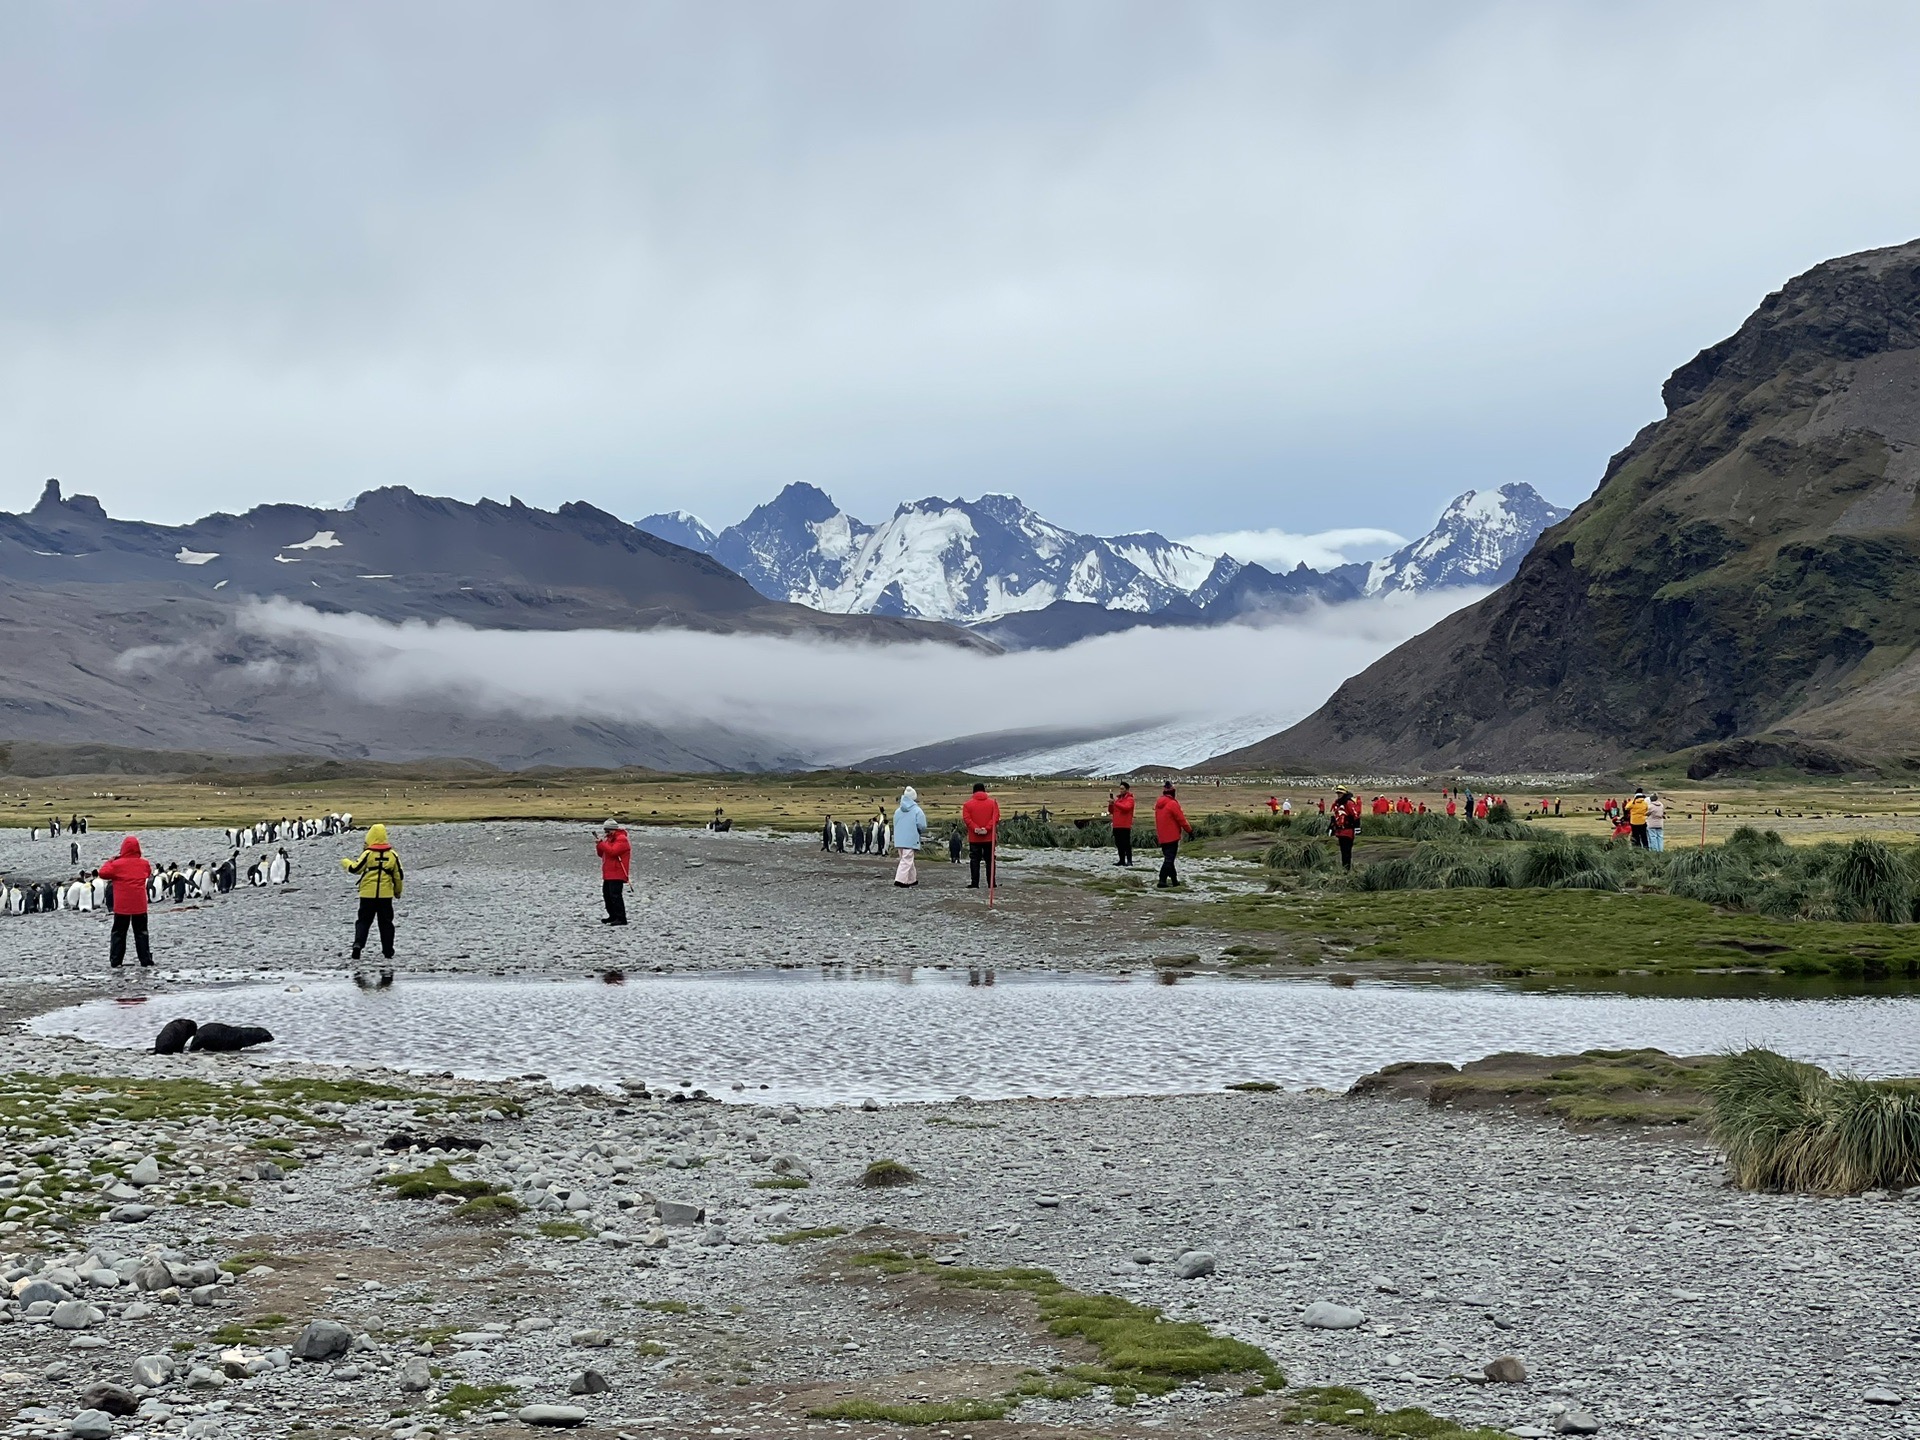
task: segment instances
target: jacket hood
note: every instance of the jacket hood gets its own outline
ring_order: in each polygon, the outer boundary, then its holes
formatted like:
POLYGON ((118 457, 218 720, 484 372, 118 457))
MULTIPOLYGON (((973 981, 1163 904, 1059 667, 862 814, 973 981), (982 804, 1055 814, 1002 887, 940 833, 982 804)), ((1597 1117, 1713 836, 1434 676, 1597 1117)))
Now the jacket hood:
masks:
POLYGON ((379 849, 390 848, 385 824, 375 823, 369 827, 366 840, 366 849, 379 849))
POLYGON ((119 851, 119 856, 126 857, 139 858, 142 854, 140 842, 136 836, 129 835, 124 838, 119 851))

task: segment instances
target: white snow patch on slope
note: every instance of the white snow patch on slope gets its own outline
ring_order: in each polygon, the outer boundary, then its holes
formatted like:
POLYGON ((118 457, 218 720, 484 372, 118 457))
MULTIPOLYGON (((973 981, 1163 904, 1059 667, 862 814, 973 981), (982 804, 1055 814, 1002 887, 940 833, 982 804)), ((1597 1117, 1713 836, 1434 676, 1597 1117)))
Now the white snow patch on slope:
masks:
POLYGON ((1084 776, 1123 774, 1151 764, 1182 768, 1266 738, 1300 717, 1268 713, 1214 720, 1164 722, 1112 737, 1037 750, 973 767, 969 773, 1001 776, 1020 775, 1061 775, 1084 776))
POLYGON ((289 550, 305 550, 338 548, 343 544, 332 530, 320 530, 307 540, 285 546, 289 550))
POLYGON ((219 557, 219 552, 199 552, 191 550, 183 546, 176 552, 175 559, 180 564, 192 566, 204 565, 219 557))

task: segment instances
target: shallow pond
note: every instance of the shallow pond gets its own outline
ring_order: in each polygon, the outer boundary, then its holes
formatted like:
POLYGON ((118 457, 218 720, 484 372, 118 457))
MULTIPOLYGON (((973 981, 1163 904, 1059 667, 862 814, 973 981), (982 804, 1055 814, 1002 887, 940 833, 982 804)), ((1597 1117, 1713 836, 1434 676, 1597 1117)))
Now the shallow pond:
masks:
POLYGON ((173 1016, 268 1026, 277 1040, 252 1054, 267 1058, 438 1071, 482 1079, 538 1072, 563 1085, 635 1078, 670 1087, 685 1081, 718 1095, 812 1103, 1196 1092, 1250 1079, 1339 1089, 1388 1062, 1424 1059, 1467 1061, 1501 1049, 1561 1053, 1596 1047, 1650 1046, 1693 1055, 1757 1042, 1824 1065, 1875 1075, 1920 1073, 1920 1001, 1905 997, 1679 998, 1521 991, 1500 987, 1189 978, 1167 985, 1150 974, 1123 978, 923 970, 890 974, 767 972, 631 976, 623 983, 401 977, 389 990, 361 990, 342 978, 200 987, 135 1001, 103 999, 38 1016, 29 1027, 124 1048, 148 1048, 161 1025, 173 1016))

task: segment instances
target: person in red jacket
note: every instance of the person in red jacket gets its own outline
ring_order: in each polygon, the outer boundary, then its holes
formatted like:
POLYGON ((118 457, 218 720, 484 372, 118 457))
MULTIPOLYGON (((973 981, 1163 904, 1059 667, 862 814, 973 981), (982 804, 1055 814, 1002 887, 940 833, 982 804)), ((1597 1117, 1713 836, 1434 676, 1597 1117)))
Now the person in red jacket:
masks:
POLYGON ((1156 838, 1164 856, 1156 888, 1181 885, 1175 864, 1181 837, 1192 837, 1194 832, 1177 800, 1174 784, 1168 780, 1155 804, 1155 820, 1156 838))
POLYGON ((128 835, 123 840, 118 856, 105 862, 97 872, 110 883, 113 915, 110 943, 110 966, 120 969, 125 959, 128 930, 132 929, 139 965, 146 968, 153 964, 148 928, 148 882, 152 874, 152 865, 143 858, 140 843, 136 836, 128 835))
POLYGON ((1270 794, 1266 803, 1271 815, 1278 816, 1280 809, 1280 802, 1276 796, 1270 794))
POLYGON ((1117 853, 1116 866, 1131 867, 1133 862, 1132 828, 1137 804, 1129 782, 1122 781, 1118 794, 1110 796, 1108 811, 1117 853))
POLYGON ((596 841, 596 853, 600 856, 602 867, 603 896, 607 913, 600 923, 612 925, 627 925, 624 893, 631 876, 631 849, 628 835, 615 819, 609 818, 603 824, 604 836, 596 841))
POLYGON ((1350 871, 1352 867, 1352 850, 1361 820, 1361 802, 1347 787, 1339 787, 1330 816, 1330 830, 1338 842, 1343 869, 1350 871))
POLYGON ((975 782, 970 798, 962 806, 962 821, 968 843, 971 881, 968 888, 980 888, 982 864, 987 867, 989 887, 995 883, 994 854, 998 826, 1001 816, 997 801, 988 793, 985 783, 975 782))

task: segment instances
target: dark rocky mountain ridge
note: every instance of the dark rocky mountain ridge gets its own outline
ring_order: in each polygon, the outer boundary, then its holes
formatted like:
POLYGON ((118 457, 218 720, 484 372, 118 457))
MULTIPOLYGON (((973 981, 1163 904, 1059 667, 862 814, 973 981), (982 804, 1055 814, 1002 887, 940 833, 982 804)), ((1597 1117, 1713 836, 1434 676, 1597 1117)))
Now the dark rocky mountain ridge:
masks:
POLYGON ((674 729, 639 723, 541 719, 451 705, 374 703, 331 681, 314 642, 295 636, 269 636, 236 623, 241 606, 258 599, 288 599, 329 614, 361 614, 392 621, 450 619, 493 630, 676 629, 887 641, 931 639, 979 650, 990 642, 945 625, 864 615, 827 615, 770 601, 709 557, 639 532, 615 516, 579 503, 548 513, 516 502, 465 504, 395 487, 369 492, 343 510, 277 504, 173 527, 112 519, 91 496, 67 496, 51 481, 36 507, 24 514, 0 514, 0 740, 193 752, 382 759, 468 757, 508 765, 640 765, 677 770, 803 767, 810 758, 777 737, 737 733, 710 723, 674 729), (163 655, 158 663, 129 663, 145 651, 163 655))
POLYGON ((1594 495, 1538 539, 1507 586, 1403 645, 1345 684, 1312 716, 1268 740, 1221 757, 1208 768, 1593 770, 1683 751, 1695 773, 1781 765, 1819 772, 1920 762, 1920 515, 1920 241, 1823 262, 1770 295, 1736 333, 1677 368, 1663 389, 1667 416, 1643 428, 1610 462, 1594 495))

